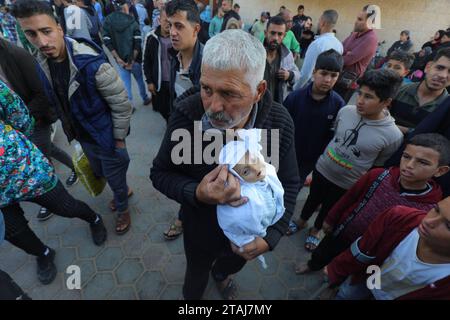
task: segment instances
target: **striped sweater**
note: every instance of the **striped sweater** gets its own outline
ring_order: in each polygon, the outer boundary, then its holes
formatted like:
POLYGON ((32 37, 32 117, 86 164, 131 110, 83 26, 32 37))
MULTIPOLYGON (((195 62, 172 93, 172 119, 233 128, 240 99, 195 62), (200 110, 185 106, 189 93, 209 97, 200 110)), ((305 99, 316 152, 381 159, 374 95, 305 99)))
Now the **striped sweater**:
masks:
MULTIPOLYGON (((169 121, 167 130, 158 153, 151 168, 150 177, 155 188, 170 198, 181 204, 183 215, 184 228, 200 234, 202 238, 201 246, 206 243, 219 250, 222 246, 229 243, 218 225, 216 213, 216 206, 206 205, 198 202, 195 197, 196 188, 206 174, 213 170, 218 164, 193 164, 187 163, 175 164, 172 160, 171 154, 178 141, 171 141, 172 133, 178 129, 183 129, 190 134, 190 160, 194 160, 194 150, 199 148, 203 151, 215 141, 205 141, 201 142, 202 138, 194 135, 203 134, 197 131, 193 121, 201 121, 204 111, 201 99, 200 93, 192 93, 179 102, 169 121)), ((274 225, 268 228, 266 237, 264 239, 269 244, 270 250, 274 248, 286 231, 296 203, 297 194, 300 186, 294 144, 294 128, 292 120, 286 109, 282 105, 273 102, 270 93, 266 92, 258 108, 255 124, 255 128, 279 130, 279 167, 278 176, 284 188, 284 201, 286 210, 283 217, 274 225)), ((272 139, 269 133, 267 140, 267 150, 271 150, 272 139)))

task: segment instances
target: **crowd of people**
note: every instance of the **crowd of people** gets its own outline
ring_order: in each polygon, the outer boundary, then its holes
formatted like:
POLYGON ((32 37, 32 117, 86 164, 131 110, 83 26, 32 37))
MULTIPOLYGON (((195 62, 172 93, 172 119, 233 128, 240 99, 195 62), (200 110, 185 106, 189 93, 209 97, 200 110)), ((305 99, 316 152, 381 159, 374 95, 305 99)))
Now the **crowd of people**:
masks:
MULTIPOLYGON (((404 29, 381 61, 373 62, 380 42, 372 23, 378 14, 368 5, 357 11, 353 31, 342 43, 336 36, 340 8, 326 9, 317 20, 316 34, 303 5, 298 6, 296 15, 283 5, 274 16, 265 9, 250 27, 245 25, 233 0, 222 0, 217 10, 193 0, 16 0, 6 4, 1 0, 0 83, 0 242, 4 239, 37 259, 37 277, 42 284, 49 284, 56 278, 55 250, 43 243, 30 227, 20 204, 25 201, 39 204, 38 221, 48 220, 53 214, 88 222, 95 246, 105 244, 108 232, 100 215, 67 191, 80 177, 69 155, 52 143, 52 129, 58 120, 68 141, 79 143, 96 177, 104 178, 114 194, 108 206, 116 215, 114 232, 123 236, 133 225, 128 202, 133 193, 126 175, 130 160, 126 143, 135 106, 148 104, 166 120, 167 129, 150 170, 150 181, 157 190, 180 205, 176 218, 163 235, 169 242, 183 235, 186 264, 182 297, 188 300, 202 299, 211 273, 224 300, 239 298, 234 276, 247 262, 277 248, 278 240, 308 227, 310 218, 317 212, 313 225, 307 230, 303 246, 311 255, 306 263, 298 264, 291 272, 301 274, 322 270, 329 283, 321 298, 343 300, 450 299, 450 105, 450 29, 440 31, 415 54, 410 32, 404 29), (190 141, 181 164, 173 158, 179 143, 172 138, 182 129, 197 138, 214 131, 221 146, 226 144, 229 131, 241 132, 255 129, 271 132, 264 141, 277 151, 276 175, 282 187, 282 216, 252 241, 240 248, 227 237, 217 219, 217 206, 243 207, 253 200, 241 194, 241 181, 228 166, 197 158, 197 154, 205 155, 217 141, 190 141), (379 267, 383 286, 373 288, 366 286, 367 268, 374 265, 379 267), (64 186, 52 165, 55 158, 72 171, 64 186), (297 196, 304 185, 310 185, 308 199, 296 213, 297 196), (141 101, 132 98, 132 76, 136 81, 141 101)), ((6 272, 0 271, 0 299, 30 299, 6 272)))

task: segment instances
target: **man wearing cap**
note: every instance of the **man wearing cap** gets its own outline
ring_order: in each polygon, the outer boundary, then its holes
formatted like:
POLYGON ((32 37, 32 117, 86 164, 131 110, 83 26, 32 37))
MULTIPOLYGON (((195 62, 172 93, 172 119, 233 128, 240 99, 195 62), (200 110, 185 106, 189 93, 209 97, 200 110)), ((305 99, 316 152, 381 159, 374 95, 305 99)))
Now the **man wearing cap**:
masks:
POLYGON ((267 12, 263 11, 259 20, 256 21, 251 28, 250 34, 251 32, 251 34, 259 39, 264 37, 264 32, 266 27, 266 23, 269 18, 270 20, 270 16, 269 12, 267 12))

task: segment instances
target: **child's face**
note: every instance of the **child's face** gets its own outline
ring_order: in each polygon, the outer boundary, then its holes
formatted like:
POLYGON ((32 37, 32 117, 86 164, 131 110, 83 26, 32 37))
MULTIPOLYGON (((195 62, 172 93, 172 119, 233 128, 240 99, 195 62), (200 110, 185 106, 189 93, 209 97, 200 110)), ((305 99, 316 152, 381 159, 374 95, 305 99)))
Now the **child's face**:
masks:
POLYGON ((243 180, 247 182, 252 183, 264 180, 266 174, 265 165, 264 161, 261 158, 252 156, 247 152, 245 156, 232 168, 236 171, 243 180))
POLYGON ((392 100, 393 99, 388 99, 382 102, 378 96, 377 96, 376 92, 368 87, 363 85, 358 91, 357 106, 357 111, 359 115, 370 120, 379 120, 384 118, 383 110, 389 106, 392 100))
POLYGON ((438 252, 443 255, 450 256, 450 198, 448 197, 437 204, 436 208, 430 210, 421 223, 418 228, 421 239, 425 240, 425 242, 433 248, 433 251, 438 252))
POLYGON ((396 60, 390 59, 386 64, 386 68, 395 71, 399 76, 404 77, 409 73, 409 70, 405 68, 404 64, 401 62, 396 60))
POLYGON ((314 70, 313 74, 314 86, 316 90, 322 93, 327 93, 331 90, 332 90, 337 81, 339 76, 339 72, 335 72, 322 69, 318 69, 320 70, 314 70))
POLYGON ((403 153, 400 164, 400 180, 406 182, 416 184, 420 182, 424 183, 433 177, 438 177, 444 174, 448 171, 448 166, 439 166, 440 155, 439 152, 431 148, 430 148, 408 144, 403 153))

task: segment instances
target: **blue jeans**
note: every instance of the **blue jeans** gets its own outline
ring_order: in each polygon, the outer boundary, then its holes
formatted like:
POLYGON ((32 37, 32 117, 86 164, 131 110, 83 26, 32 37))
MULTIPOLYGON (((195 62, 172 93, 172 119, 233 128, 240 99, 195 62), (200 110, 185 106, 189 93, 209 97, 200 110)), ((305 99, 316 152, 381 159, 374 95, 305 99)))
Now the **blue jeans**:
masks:
POLYGON ((113 151, 107 151, 94 144, 84 142, 80 142, 83 150, 88 159, 92 169, 95 174, 100 177, 105 177, 114 194, 114 201, 118 212, 125 212, 128 208, 128 193, 127 178, 126 176, 130 160, 128 153, 126 148, 117 148, 113 151))
POLYGON ((132 84, 131 75, 133 75, 138 85, 140 95, 143 101, 147 100, 148 96, 146 91, 146 87, 144 82, 142 68, 140 63, 135 62, 132 67, 132 70, 127 70, 120 66, 119 67, 119 73, 120 77, 124 83, 128 96, 129 100, 131 101, 133 100, 132 93, 132 84))
POLYGON ((369 300, 372 296, 370 291, 367 287, 366 281, 360 282, 362 283, 351 284, 351 275, 341 285, 337 294, 334 300, 369 300))

